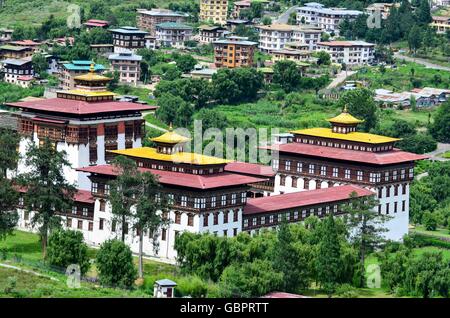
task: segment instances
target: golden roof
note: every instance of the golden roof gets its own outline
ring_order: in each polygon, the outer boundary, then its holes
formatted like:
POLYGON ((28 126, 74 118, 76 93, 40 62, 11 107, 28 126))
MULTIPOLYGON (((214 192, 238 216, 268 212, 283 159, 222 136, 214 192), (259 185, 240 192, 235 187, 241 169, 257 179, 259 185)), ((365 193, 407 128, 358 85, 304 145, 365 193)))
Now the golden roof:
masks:
POLYGON ((61 93, 65 93, 73 95, 87 96, 92 97, 99 96, 97 97, 106 96, 114 96, 118 95, 114 93, 109 91, 103 90, 105 91, 94 91, 79 89, 72 89, 74 90, 62 91, 61 92, 61 93))
POLYGON ((96 72, 95 74, 95 68, 93 62, 90 66, 90 70, 89 73, 88 73, 74 77, 74 80, 85 81, 110 81, 111 79, 111 78, 97 74, 96 72))
POLYGON ((189 142, 191 139, 181 135, 173 131, 172 130, 172 126, 170 126, 169 131, 158 137, 152 138, 151 139, 152 141, 160 143, 173 144, 175 144, 189 142))
POLYGON ((194 153, 184 152, 180 152, 173 154, 166 154, 158 153, 155 148, 145 147, 137 148, 119 150, 109 151, 113 153, 126 156, 163 161, 182 163, 198 165, 211 165, 224 164, 230 162, 229 160, 222 159, 194 153))
POLYGON ((371 144, 380 144, 393 142, 401 140, 401 139, 384 136, 366 133, 360 132, 350 132, 345 134, 341 133, 337 133, 333 132, 330 128, 313 128, 309 129, 295 130, 290 132, 295 134, 326 138, 342 140, 358 142, 366 143, 371 144))
POLYGON ((344 111, 339 115, 328 120, 328 121, 332 123, 345 124, 355 124, 362 123, 363 121, 356 118, 350 114, 349 114, 347 110, 347 106, 345 106, 344 111))

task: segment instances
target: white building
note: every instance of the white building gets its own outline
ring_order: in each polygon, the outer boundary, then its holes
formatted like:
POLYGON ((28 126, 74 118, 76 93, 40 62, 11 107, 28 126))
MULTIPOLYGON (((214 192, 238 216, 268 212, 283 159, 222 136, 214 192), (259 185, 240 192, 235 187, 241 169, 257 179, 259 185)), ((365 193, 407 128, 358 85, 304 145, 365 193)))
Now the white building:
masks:
POLYGON ((370 43, 363 41, 330 41, 326 42, 317 42, 317 51, 324 51, 330 54, 332 63, 337 63, 341 64, 344 63, 348 66, 357 66, 371 63, 374 59, 374 50, 375 44, 370 43))
POLYGON ((357 18, 358 15, 363 14, 363 12, 355 10, 349 10, 342 8, 325 8, 323 4, 311 2, 313 3, 307 3, 302 7, 297 8, 297 24, 309 24, 314 25, 320 27, 323 31, 337 35, 339 35, 339 27, 340 23, 347 19, 351 21, 357 18))
POLYGON ((170 22, 167 22, 156 25, 156 40, 159 46, 172 47, 179 48, 183 48, 186 41, 191 40, 193 28, 189 26, 183 24, 170 22))
POLYGON ((117 71, 119 74, 119 82, 124 83, 131 84, 136 86, 140 78, 141 72, 140 63, 141 65, 142 57, 131 52, 123 52, 116 54, 111 54, 108 58, 111 63, 111 71, 117 71))
POLYGON ((23 85, 24 81, 29 81, 33 79, 34 73, 33 67, 31 59, 32 58, 14 59, 9 58, 1 62, 2 64, 2 72, 4 73, 4 77, 3 81, 13 84, 19 85, 23 87, 27 87, 27 85, 23 85))

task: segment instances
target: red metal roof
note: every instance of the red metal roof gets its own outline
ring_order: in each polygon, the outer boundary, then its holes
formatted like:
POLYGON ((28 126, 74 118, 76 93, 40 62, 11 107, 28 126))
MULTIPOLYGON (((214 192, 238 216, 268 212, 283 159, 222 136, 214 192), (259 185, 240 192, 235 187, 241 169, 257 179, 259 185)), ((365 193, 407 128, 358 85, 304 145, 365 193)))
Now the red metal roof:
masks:
POLYGON ((30 40, 17 40, 19 41, 14 41, 10 42, 11 44, 23 46, 35 46, 40 45, 40 43, 30 40))
POLYGON ((60 120, 56 120, 44 118, 38 117, 34 117, 33 120, 36 121, 43 122, 47 123, 58 124, 62 125, 66 123, 66 121, 60 120))
POLYGON ((84 23, 84 25, 88 26, 101 27, 108 26, 109 24, 109 22, 104 20, 101 20, 91 19, 84 23))
POLYGON ((273 170, 271 166, 267 166, 259 164, 242 162, 230 162, 232 163, 228 163, 225 167, 225 171, 241 174, 256 175, 254 176, 272 177, 276 174, 273 170))
POLYGON ((298 143, 291 143, 278 145, 267 148, 277 151, 277 150, 281 153, 287 153, 332 159, 366 163, 378 165, 385 165, 427 159, 430 157, 426 155, 420 155, 395 149, 390 151, 378 152, 372 152, 360 151, 338 148, 298 143))
MULTIPOLYGON (((95 203, 95 199, 92 196, 90 191, 85 190, 77 189, 77 191, 74 195, 73 200, 76 202, 87 203, 91 204, 95 203)), ((16 186, 17 191, 22 192, 20 193, 25 193, 27 192, 27 188, 22 186, 16 186)))
POLYGON ((20 76, 16 79, 23 81, 29 81, 33 80, 33 76, 27 75, 22 75, 24 76, 20 76))
POLYGON ((309 206, 318 204, 345 200, 348 199, 352 192, 356 192, 358 197, 374 195, 375 193, 369 190, 353 185, 346 185, 342 186, 339 186, 328 188, 291 193, 265 197, 249 199, 246 206, 244 208, 244 215, 272 212, 287 209, 309 206))
POLYGON ((27 109, 69 114, 84 115, 100 113, 105 113, 117 111, 139 111, 154 110, 158 108, 157 106, 144 105, 136 103, 111 101, 97 102, 91 102, 81 101, 59 98, 50 98, 52 99, 47 99, 31 101, 10 103, 6 103, 8 106, 27 109))
MULTIPOLYGON (((161 184, 172 185, 191 188, 202 189, 210 189, 224 187, 243 185, 253 183, 265 181, 267 179, 258 178, 225 172, 223 173, 207 175, 198 175, 176 172, 143 168, 138 168, 143 172, 149 172, 155 175, 159 176, 159 181, 161 184)), ((110 176, 118 176, 118 171, 111 165, 101 165, 97 166, 90 166, 77 169, 78 171, 110 176)))

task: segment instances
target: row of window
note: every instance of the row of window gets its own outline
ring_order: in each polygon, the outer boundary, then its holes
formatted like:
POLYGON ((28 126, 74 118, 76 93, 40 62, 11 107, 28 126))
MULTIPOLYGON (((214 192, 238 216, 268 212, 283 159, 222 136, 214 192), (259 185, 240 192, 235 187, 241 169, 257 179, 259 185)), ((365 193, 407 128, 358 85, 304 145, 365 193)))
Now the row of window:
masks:
MULTIPOLYGON (((393 196, 398 196, 399 194, 399 187, 401 190, 402 195, 405 195, 406 193, 407 188, 407 184, 400 184, 402 185, 387 186, 386 189, 386 197, 390 197, 391 195, 391 188, 393 188, 393 196)), ((383 188, 379 188, 378 191, 378 198, 382 198, 383 188)))
MULTIPOLYGON (((220 173, 224 172, 224 168, 222 167, 217 168, 201 169, 189 168, 185 168, 181 166, 176 166, 172 164, 174 163, 166 164, 162 164, 150 163, 146 161, 138 161, 138 166, 141 167, 148 168, 156 170, 164 170, 168 171, 186 173, 198 175, 202 175, 220 173)), ((166 151, 168 151, 167 148, 166 151)))
MULTIPOLYGON (((297 137, 296 142, 307 144, 323 146, 337 148, 360 151, 375 152, 393 150, 393 145, 391 144, 380 146, 374 146, 370 147, 368 146, 356 145, 344 142, 328 141, 323 140, 313 139, 302 137, 297 137)), ((344 133, 341 127, 341 132, 338 126, 337 131, 338 132, 344 133)))
MULTIPOLYGON (((378 213, 383 213, 383 212, 388 215, 392 212, 393 213, 397 213, 399 208, 399 202, 394 202, 393 204, 389 203, 383 204, 378 205, 378 213)), ((401 212, 405 212, 406 210, 406 200, 402 200, 401 203, 401 212)))

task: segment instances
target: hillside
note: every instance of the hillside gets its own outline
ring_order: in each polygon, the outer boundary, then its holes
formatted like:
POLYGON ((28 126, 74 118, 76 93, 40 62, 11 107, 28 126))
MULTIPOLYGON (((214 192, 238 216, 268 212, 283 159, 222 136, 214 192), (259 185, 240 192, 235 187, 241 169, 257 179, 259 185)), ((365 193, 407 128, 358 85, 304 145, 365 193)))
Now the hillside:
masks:
POLYGON ((112 12, 117 16, 120 23, 135 22, 135 9, 141 7, 147 6, 154 4, 159 7, 167 7, 171 3, 177 3, 186 2, 186 0, 168 0, 170 1, 158 0, 147 1, 141 0, 113 0, 103 1, 81 0, 3 0, 3 5, 0 9, 0 27, 11 27, 18 24, 28 25, 31 24, 39 24, 52 14, 56 17, 65 18, 70 14, 70 4, 76 4, 82 6, 87 12, 91 3, 100 2, 110 7, 112 12))

